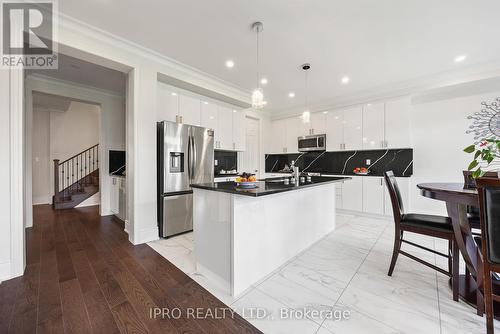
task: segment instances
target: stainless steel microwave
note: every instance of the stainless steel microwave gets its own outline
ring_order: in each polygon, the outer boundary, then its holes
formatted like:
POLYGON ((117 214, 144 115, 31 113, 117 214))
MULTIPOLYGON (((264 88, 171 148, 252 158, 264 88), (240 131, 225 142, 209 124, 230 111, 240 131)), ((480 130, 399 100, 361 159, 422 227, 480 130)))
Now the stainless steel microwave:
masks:
POLYGON ((318 135, 314 135, 298 137, 298 151, 300 152, 317 151, 322 151, 326 150, 326 136, 325 134, 322 134, 318 135))

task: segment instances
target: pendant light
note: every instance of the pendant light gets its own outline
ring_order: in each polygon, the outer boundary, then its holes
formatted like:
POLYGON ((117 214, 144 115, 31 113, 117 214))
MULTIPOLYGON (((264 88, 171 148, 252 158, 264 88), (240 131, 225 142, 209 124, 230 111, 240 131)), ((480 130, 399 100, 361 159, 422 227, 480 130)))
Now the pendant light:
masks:
POLYGON ((253 90, 252 95, 252 107, 256 109, 260 109, 264 107, 265 103, 262 89, 260 85, 260 68, 259 39, 259 35, 263 30, 263 26, 262 22, 254 22, 252 25, 252 29, 256 34, 257 38, 257 46, 256 50, 257 62, 257 88, 253 90))
POLYGON ((308 63, 304 63, 306 64, 301 65, 302 70, 304 70, 305 76, 305 108, 302 114, 302 119, 303 123, 309 123, 310 121, 310 114, 308 96, 308 72, 311 67, 312 66, 308 63))

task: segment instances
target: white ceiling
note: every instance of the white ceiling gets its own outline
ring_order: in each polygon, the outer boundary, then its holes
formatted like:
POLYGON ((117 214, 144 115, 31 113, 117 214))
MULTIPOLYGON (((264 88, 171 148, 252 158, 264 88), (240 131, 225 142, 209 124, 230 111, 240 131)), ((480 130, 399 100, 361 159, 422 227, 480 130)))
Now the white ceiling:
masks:
POLYGON ((304 76, 298 66, 306 61, 312 64, 309 79, 309 99, 312 105, 325 104, 361 92, 409 81, 500 60, 500 43, 498 43, 500 0, 357 0, 353 1, 343 0, 160 0, 65 0, 59 2, 59 8, 63 13, 153 50, 248 90, 256 86, 255 35, 250 29, 251 23, 258 20, 264 22, 263 43, 263 72, 270 82, 263 88, 269 110, 279 111, 302 107, 304 103, 304 76), (466 53, 467 59, 461 63, 455 63, 453 58, 466 53), (235 66, 232 70, 224 67, 227 59, 234 60, 235 66), (351 78, 350 84, 343 85, 340 81, 345 74, 351 78), (296 92, 295 100, 288 98, 288 91, 296 92))
POLYGON ((55 95, 38 92, 33 92, 32 98, 33 100, 33 110, 43 111, 64 112, 68 110, 72 101, 71 99, 66 97, 55 95))
POLYGON ((58 70, 29 70, 28 74, 33 73, 51 77, 53 78, 72 82, 121 95, 125 96, 126 80, 126 74, 112 69, 69 56, 63 54, 59 54, 58 65, 58 70))

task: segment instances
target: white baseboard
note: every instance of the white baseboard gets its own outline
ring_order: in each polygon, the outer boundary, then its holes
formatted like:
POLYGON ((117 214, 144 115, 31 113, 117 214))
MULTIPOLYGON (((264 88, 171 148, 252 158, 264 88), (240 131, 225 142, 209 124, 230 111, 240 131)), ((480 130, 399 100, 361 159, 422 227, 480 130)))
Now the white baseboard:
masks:
POLYGON ((361 211, 356 211, 341 209, 337 209, 337 213, 344 214, 354 215, 358 216, 374 218, 383 219, 392 219, 392 215, 375 214, 363 212, 361 211))
POLYGON ((34 204, 32 205, 52 204, 52 196, 48 195, 46 196, 39 196, 33 197, 32 203, 34 204))
POLYGON ((136 245, 145 243, 157 240, 159 239, 159 233, 158 228, 159 227, 155 226, 153 227, 141 230, 138 234, 138 238, 135 239, 131 242, 136 245))

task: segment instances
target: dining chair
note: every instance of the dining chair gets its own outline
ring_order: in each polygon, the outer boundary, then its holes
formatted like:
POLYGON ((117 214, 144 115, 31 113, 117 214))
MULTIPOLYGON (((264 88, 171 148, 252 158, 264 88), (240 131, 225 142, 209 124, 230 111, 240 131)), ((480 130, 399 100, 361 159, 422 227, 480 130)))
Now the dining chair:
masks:
POLYGON ((392 257, 389 269, 388 275, 392 276, 399 253, 400 254, 427 266, 452 278, 453 300, 458 301, 459 255, 459 250, 454 235, 452 223, 450 217, 413 213, 405 213, 400 191, 395 177, 393 171, 387 171, 385 174, 385 180, 390 196, 392 205, 395 227, 395 237, 392 257), (414 233, 447 240, 448 242, 448 255, 404 239, 404 232, 414 233), (403 242, 410 245, 433 253, 439 255, 448 259, 448 271, 419 258, 400 249, 403 242))
POLYGON ((487 331, 487 334, 494 334, 493 320, 494 316, 493 301, 500 302, 500 296, 493 291, 492 278, 492 273, 500 273, 500 178, 478 178, 476 181, 478 190, 480 210, 481 236, 480 241, 476 236, 476 241, 481 247, 481 254, 483 265, 483 284, 487 331))

